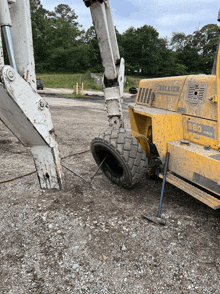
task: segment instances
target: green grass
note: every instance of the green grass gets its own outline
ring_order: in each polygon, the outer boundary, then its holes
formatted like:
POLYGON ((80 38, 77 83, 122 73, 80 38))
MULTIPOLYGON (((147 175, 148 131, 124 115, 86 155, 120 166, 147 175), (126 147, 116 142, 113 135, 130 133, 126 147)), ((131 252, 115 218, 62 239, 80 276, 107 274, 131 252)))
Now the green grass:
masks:
MULTIPOLYGON (((75 91, 76 87, 76 83, 81 84, 83 83, 84 90, 94 90, 98 91, 102 90, 102 87, 97 85, 94 81, 90 76, 90 74, 50 74, 44 73, 46 74, 37 74, 37 78, 38 78, 42 80, 45 87, 50 88, 65 88, 72 89, 75 91)), ((129 76, 125 85, 124 92, 128 92, 129 88, 132 87, 138 87, 140 79, 142 78, 140 78, 129 76)))
POLYGON ((81 84, 83 83, 84 89, 87 90, 91 90, 89 89, 96 90, 102 90, 102 87, 95 84, 93 79, 88 75, 90 74, 37 74, 37 78, 41 79, 43 82, 45 87, 52 88, 61 88, 76 89, 76 83, 81 84))

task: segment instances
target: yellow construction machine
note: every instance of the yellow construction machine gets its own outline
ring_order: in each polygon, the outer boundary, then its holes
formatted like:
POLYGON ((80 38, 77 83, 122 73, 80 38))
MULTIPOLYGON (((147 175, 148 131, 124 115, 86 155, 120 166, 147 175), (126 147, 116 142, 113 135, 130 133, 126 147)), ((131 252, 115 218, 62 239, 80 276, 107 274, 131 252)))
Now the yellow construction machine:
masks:
MULTIPOLYGON (((105 159, 102 168, 103 172, 114 182, 125 187, 132 187, 146 171, 162 176, 166 153, 170 152, 170 156, 166 180, 214 209, 220 208, 220 50, 219 43, 211 76, 202 74, 174 77, 147 79, 141 81, 135 103, 128 106, 129 110, 132 137, 123 128, 115 129, 110 129, 93 140, 91 144, 92 153, 98 165, 105 159)), ((217 20, 220 21, 220 15, 217 20)))
MULTIPOLYGON (((129 188, 135 185, 146 172, 162 177, 166 154, 170 152, 167 180, 176 186, 215 209, 220 208, 220 58, 220 50, 218 45, 215 61, 211 75, 195 75, 141 80, 135 103, 129 105, 131 128, 131 133, 124 129, 121 103, 123 95, 125 61, 120 57, 109 0, 83 0, 86 6, 90 9, 98 41, 104 69, 103 88, 109 125, 109 129, 102 133, 91 142, 91 150, 95 160, 109 179, 119 185, 129 188)), ((29 0, 0 0, 0 24, 4 34, 10 65, 4 65, 3 50, 0 31, 0 118, 25 146, 30 147, 42 189, 63 189, 63 176, 60 158, 48 105, 36 92, 36 80, 33 49, 29 0)), ((218 19, 220 21, 220 13, 218 19)))

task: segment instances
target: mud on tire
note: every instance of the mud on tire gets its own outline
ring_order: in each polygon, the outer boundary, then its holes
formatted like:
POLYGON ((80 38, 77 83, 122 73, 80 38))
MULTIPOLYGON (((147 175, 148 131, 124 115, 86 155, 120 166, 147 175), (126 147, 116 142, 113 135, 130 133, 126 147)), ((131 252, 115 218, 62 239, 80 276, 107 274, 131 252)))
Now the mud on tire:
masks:
POLYGON ((141 178, 147 172, 148 166, 148 159, 145 152, 143 151, 141 146, 134 137, 132 137, 125 129, 119 128, 121 129, 110 129, 105 132, 98 135, 91 143, 91 151, 95 160, 98 166, 106 156, 106 158, 101 168, 104 173, 110 180, 118 185, 122 186, 126 188, 130 188, 134 186, 141 178))

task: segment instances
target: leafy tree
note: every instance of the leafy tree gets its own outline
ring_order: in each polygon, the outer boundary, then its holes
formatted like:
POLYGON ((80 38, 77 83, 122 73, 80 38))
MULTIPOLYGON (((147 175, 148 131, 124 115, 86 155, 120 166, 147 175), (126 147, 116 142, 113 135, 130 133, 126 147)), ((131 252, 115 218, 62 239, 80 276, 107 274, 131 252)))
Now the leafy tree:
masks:
POLYGON ((61 4, 56 7, 55 8, 54 12, 50 13, 49 24, 46 33, 50 49, 48 49, 48 53, 50 56, 50 69, 53 71, 63 71, 72 72, 74 69, 74 57, 73 55, 75 51, 75 47, 77 47, 77 38, 81 35, 81 31, 79 29, 79 25, 76 21, 77 17, 73 9, 72 9, 67 5, 61 4))
POLYGON ((184 34, 186 33, 177 33, 173 32, 172 37, 170 42, 170 46, 171 45, 173 50, 178 51, 184 50, 183 49, 187 43, 188 41, 188 37, 184 34))
POLYGON ((99 48, 96 34, 94 26, 91 26, 86 32, 83 39, 85 45, 87 50, 86 56, 88 57, 88 69, 91 71, 98 72, 96 73, 103 72, 103 69, 101 57, 99 48))
POLYGON ((167 39, 160 39, 160 52, 158 62, 158 71, 157 76, 165 77, 168 76, 174 76, 185 75, 189 72, 187 72, 187 68, 185 65, 178 63, 176 52, 169 48, 169 44, 167 39))
POLYGON ((177 58, 177 62, 186 66, 189 73, 203 73, 210 74, 212 69, 213 64, 220 33, 220 29, 217 25, 213 24, 209 24, 187 36, 183 33, 174 33, 170 43, 173 49, 175 50, 177 58))
MULTIPOLYGON (((130 27, 122 36, 121 46, 122 45, 126 63, 126 74, 133 74, 135 73, 143 75, 141 76, 156 77, 161 76, 174 75, 178 72, 175 68, 175 59, 171 49, 168 49, 168 41, 165 39, 159 38, 159 33, 151 26, 144 25, 143 27, 135 29, 134 27, 130 27)), ((183 67, 180 72, 185 71, 183 67)))
POLYGON ((45 37, 45 30, 48 25, 47 16, 49 12, 45 9, 43 7, 40 1, 41 0, 30 0, 31 15, 32 25, 32 31, 33 37, 34 51, 36 67, 37 72, 38 71, 42 71, 43 69, 43 65, 46 61, 48 57, 47 54, 47 43, 45 37))
POLYGON ((81 27, 77 21, 76 23, 76 19, 79 17, 75 14, 75 11, 65 4, 59 4, 54 10, 53 12, 49 12, 50 19, 54 21, 53 22, 54 27, 62 20, 66 23, 68 23, 71 28, 75 28, 77 31, 79 27, 81 27))
POLYGON ((198 49, 194 47, 189 44, 187 44, 183 49, 182 51, 178 53, 178 62, 185 65, 187 68, 188 73, 195 74, 197 74, 201 72, 201 57, 198 52, 198 49))
POLYGON ((82 32, 80 30, 80 25, 76 22, 77 16, 74 11, 67 5, 61 4, 56 7, 53 12, 48 11, 43 8, 39 0, 31 0, 32 22, 36 67, 37 71, 56 71, 71 72, 75 69, 74 63, 74 59, 77 59, 73 55, 76 51, 76 47, 78 46, 79 40, 78 40, 82 32))
POLYGON ((200 30, 193 33, 193 37, 192 42, 196 48, 198 48, 200 54, 202 58, 201 59, 201 63, 200 67, 203 72, 210 75, 213 64, 216 50, 220 34, 220 27, 214 24, 210 24, 205 26, 200 30))

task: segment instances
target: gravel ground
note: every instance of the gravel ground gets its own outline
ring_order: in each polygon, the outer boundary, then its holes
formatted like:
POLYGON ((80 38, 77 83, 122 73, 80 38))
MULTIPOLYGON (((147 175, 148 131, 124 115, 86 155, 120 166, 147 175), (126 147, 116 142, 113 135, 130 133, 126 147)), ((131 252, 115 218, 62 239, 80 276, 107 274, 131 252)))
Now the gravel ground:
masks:
MULTIPOLYGON (((53 293, 118 293, 164 293, 220 293, 219 273, 220 269, 219 245, 220 241, 219 230, 219 211, 214 211, 170 184, 166 183, 162 217, 167 221, 165 226, 156 225, 142 218, 142 213, 156 217, 162 181, 144 178, 138 186, 131 190, 126 190, 113 184, 100 172, 93 182, 92 188, 86 183, 65 170, 65 179, 66 185, 64 191, 42 191, 39 187, 36 173, 5 183, 1 182, 35 171, 30 151, 23 147, 1 122, 0 125, 0 158, 1 162, 0 185, 0 247, 0 294, 53 293)), ((97 134, 108 126, 103 104, 76 100, 48 98, 62 158, 76 153, 62 162, 87 179, 93 175, 97 167, 88 149, 91 141, 97 134), (75 154, 82 151, 88 151, 83 154, 75 154)), ((128 111, 124 109, 126 128, 129 128, 128 111)))

